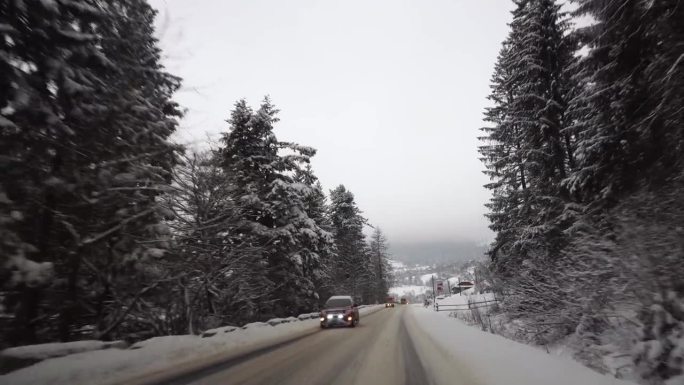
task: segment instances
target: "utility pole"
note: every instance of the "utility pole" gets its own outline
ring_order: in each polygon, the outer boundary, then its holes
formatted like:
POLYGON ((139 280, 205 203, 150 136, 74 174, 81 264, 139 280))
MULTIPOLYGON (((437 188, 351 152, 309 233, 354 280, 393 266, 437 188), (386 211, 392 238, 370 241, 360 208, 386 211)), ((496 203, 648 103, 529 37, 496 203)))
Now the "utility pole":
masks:
POLYGON ((432 297, 433 303, 433 310, 436 310, 436 299, 435 292, 436 294, 435 287, 435 282, 434 275, 431 276, 431 277, 433 292, 433 299, 432 297))
POLYGON ((452 295, 452 291, 451 291, 449 278, 447 278, 448 294, 449 292, 448 296, 451 296, 452 295))

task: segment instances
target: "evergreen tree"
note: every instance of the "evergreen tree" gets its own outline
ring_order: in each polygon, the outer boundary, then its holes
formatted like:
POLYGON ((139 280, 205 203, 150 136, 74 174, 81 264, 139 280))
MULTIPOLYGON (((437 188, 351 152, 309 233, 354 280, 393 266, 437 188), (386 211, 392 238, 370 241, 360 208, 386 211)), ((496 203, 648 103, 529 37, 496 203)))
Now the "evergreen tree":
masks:
POLYGON ((315 153, 313 149, 277 140, 273 132, 273 125, 277 120, 277 111, 267 98, 258 110, 253 112, 243 99, 237 103, 230 119, 231 131, 223 136, 222 165, 231 176, 238 196, 245 208, 239 229, 249 244, 266 246, 252 261, 254 278, 262 282, 264 298, 253 302, 257 314, 264 318, 273 315, 284 316, 296 311, 310 311, 318 301, 313 278, 321 273, 320 253, 325 249, 329 235, 306 214, 305 199, 312 191, 312 186, 295 181, 295 176, 307 173, 304 167, 315 153))
POLYGON ((165 319, 176 319, 169 333, 191 333, 228 324, 240 324, 252 321, 249 317, 250 303, 244 299, 252 297, 260 297, 259 286, 252 278, 249 261, 252 255, 260 252, 260 246, 249 246, 237 234, 237 228, 243 209, 240 205, 229 177, 219 165, 220 159, 211 152, 201 152, 184 156, 183 162, 174 169, 174 188, 167 198, 167 208, 173 212, 173 219, 168 222, 173 231, 175 244, 171 254, 164 262, 163 267, 181 278, 166 287, 170 295, 157 298, 168 301, 159 305, 175 308, 175 312, 166 315, 165 319))
POLYGON ((571 119, 568 113, 568 94, 573 88, 569 82, 574 61, 573 57, 574 41, 566 36, 567 25, 559 6, 552 0, 517 0, 510 33, 500 53, 492 80, 492 92, 490 98, 495 104, 485 112, 485 118, 492 126, 483 128, 485 145, 479 149, 492 182, 485 186, 493 191, 492 198, 488 205, 491 227, 497 234, 490 251, 496 290, 507 293, 504 307, 510 316, 535 322, 554 317, 567 299, 567 293, 556 289, 555 270, 569 241, 565 232, 574 222, 576 213, 569 209, 562 184, 573 164, 574 139, 567 129, 571 119))
POLYGON ((585 345, 579 357, 605 354, 590 347, 604 342, 606 329, 619 327, 605 315, 614 313, 614 304, 639 304, 639 341, 626 342, 643 379, 655 385, 681 377, 682 352, 680 338, 684 325, 681 308, 683 266, 680 224, 684 216, 680 196, 682 189, 682 141, 684 86, 682 51, 684 10, 674 1, 633 2, 617 0, 579 0, 575 15, 589 15, 596 22, 567 36, 562 14, 551 0, 519 0, 514 15, 510 33, 499 56, 493 79, 491 99, 495 105, 486 111, 485 144, 480 149, 493 194, 489 216, 497 236, 492 246, 493 278, 504 281, 506 288, 504 307, 510 316, 524 319, 525 323, 554 325, 535 335, 536 342, 555 341, 572 333, 585 345), (588 54, 572 57, 581 44, 588 54))
POLYGON ((573 108, 581 112, 574 129, 578 139, 578 169, 566 181, 568 188, 578 200, 609 206, 642 185, 644 181, 662 183, 682 171, 681 157, 682 129, 678 124, 682 119, 681 103, 682 97, 682 61, 679 50, 682 41, 681 10, 673 1, 656 1, 649 5, 635 2, 580 0, 577 15, 590 14, 598 23, 580 30, 579 34, 590 49, 587 57, 582 60, 582 90, 573 100, 573 108))
POLYGON ((387 239, 379 227, 376 227, 371 237, 369 248, 369 250, 374 266, 376 284, 374 294, 374 298, 376 303, 384 302, 387 296, 393 280, 391 265, 389 263, 389 259, 387 239))
POLYGON ((67 2, 24 1, 3 3, 0 7, 2 62, 0 108, 2 126, 0 180, 8 198, 16 209, 15 220, 9 227, 21 240, 24 258, 16 257, 6 268, 18 272, 51 263, 55 279, 39 283, 8 282, 7 307, 15 312, 14 326, 7 329, 14 344, 54 339, 71 340, 80 326, 96 324, 96 336, 102 336, 102 329, 110 333, 122 323, 139 292, 149 282, 144 274, 138 279, 133 277, 144 260, 161 256, 167 234, 156 197, 168 184, 177 149, 165 140, 176 128, 179 111, 170 98, 180 81, 163 71, 152 27, 154 12, 144 0, 102 3, 97 1, 67 2), (58 322, 38 324, 56 317, 58 322))
POLYGON ((647 278, 653 285, 630 294, 639 299, 643 307, 640 316, 643 327, 640 341, 633 350, 639 374, 647 381, 658 384, 682 375, 681 363, 683 359, 680 338, 684 330, 684 318, 681 308, 684 292, 680 279, 684 271, 681 243, 671 238, 682 219, 682 201, 673 197, 681 194, 684 159, 682 148, 684 120, 684 61, 681 54, 684 40, 684 11, 677 1, 641 2, 578 0, 577 15, 590 15, 596 22, 578 33, 589 50, 581 62, 580 91, 571 103, 577 115, 574 133, 577 137, 577 170, 564 181, 575 199, 587 207, 582 219, 592 231, 579 237, 576 244, 584 243, 593 236, 606 243, 612 242, 614 250, 629 250, 621 254, 593 255, 596 260, 607 259, 616 267, 611 270, 611 280, 616 281, 621 279, 633 286, 647 278))
POLYGON ((329 215, 329 206, 321 184, 315 176, 310 166, 308 164, 305 169, 296 173, 295 178, 298 182, 308 185, 311 189, 309 193, 305 194, 304 199, 305 210, 308 216, 325 232, 319 247, 320 267, 317 273, 313 277, 316 290, 319 295, 319 304, 323 304, 330 296, 334 295, 335 288, 331 271, 336 255, 335 243, 332 234, 332 224, 329 215))
POLYGON ((565 131, 567 102, 565 98, 568 89, 566 72, 572 57, 572 44, 564 37, 567 27, 558 6, 551 0, 521 0, 516 2, 510 34, 500 53, 492 80, 492 93, 489 98, 495 105, 485 111, 485 119, 494 126, 483 128, 485 145, 479 147, 486 168, 485 172, 493 181, 485 186, 493 191, 493 197, 488 205, 491 228, 498 233, 490 254, 503 277, 512 277, 521 262, 533 254, 541 257, 556 256, 563 245, 562 231, 569 226, 567 218, 563 215, 565 206, 560 183, 566 176, 572 154, 571 142, 565 131))
POLYGON ((519 126, 514 123, 511 117, 512 104, 517 93, 515 78, 516 74, 510 66, 512 53, 508 39, 500 51, 492 78, 492 92, 488 98, 495 105, 486 108, 484 120, 493 126, 481 128, 485 135, 479 138, 484 144, 478 148, 486 168, 484 172, 492 181, 484 186, 492 191, 492 197, 486 205, 490 212, 486 214, 490 222, 490 228, 497 234, 490 251, 491 260, 504 272, 509 270, 505 265, 516 262, 510 260, 510 256, 522 252, 517 246, 525 224, 524 202, 527 198, 527 173, 523 161, 519 126))
POLYGON ((562 218, 564 202, 560 188, 561 182, 567 175, 567 151, 562 134, 566 104, 563 93, 566 87, 562 84, 571 48, 564 38, 567 27, 554 0, 517 1, 518 7, 514 12, 511 27, 511 68, 517 78, 516 89, 509 113, 512 121, 519 129, 519 138, 521 145, 521 154, 527 174, 528 197, 525 201, 524 214, 528 221, 521 238, 524 247, 541 248, 550 256, 555 256, 562 247, 561 231, 567 227, 562 218))
POLYGON ((132 331, 149 336, 160 334, 159 328, 149 327, 149 323, 164 324, 168 314, 155 308, 151 298, 165 292, 160 285, 174 279, 157 266, 165 257, 165 251, 171 247, 169 230, 163 219, 168 214, 158 196, 168 191, 179 148, 167 140, 177 127, 177 120, 182 114, 172 96, 180 86, 180 79, 166 72, 161 64, 161 51, 154 36, 154 19, 157 13, 145 0, 120 0, 107 3, 106 11, 112 16, 96 30, 102 34, 102 52, 116 71, 103 73, 103 77, 108 85, 104 94, 110 111, 92 110, 91 114, 98 117, 100 127, 110 136, 115 135, 117 140, 102 136, 96 147, 106 149, 103 159, 114 159, 108 166, 97 168, 100 187, 108 192, 99 192, 98 197, 112 199, 113 205, 100 204, 96 206, 103 218, 117 218, 116 224, 125 223, 111 239, 101 241, 113 256, 103 252, 97 257, 91 250, 92 262, 97 271, 88 273, 97 284, 94 302, 98 310, 95 335, 99 338, 108 338, 126 335, 132 331), (140 310, 136 313, 130 309, 135 305, 140 310))
POLYGON ((337 253, 337 257, 331 270, 337 286, 337 292, 346 293, 364 301, 370 300, 372 289, 371 284, 374 277, 373 265, 370 260, 363 232, 363 227, 366 221, 355 202, 353 194, 341 185, 330 192, 330 215, 337 253))

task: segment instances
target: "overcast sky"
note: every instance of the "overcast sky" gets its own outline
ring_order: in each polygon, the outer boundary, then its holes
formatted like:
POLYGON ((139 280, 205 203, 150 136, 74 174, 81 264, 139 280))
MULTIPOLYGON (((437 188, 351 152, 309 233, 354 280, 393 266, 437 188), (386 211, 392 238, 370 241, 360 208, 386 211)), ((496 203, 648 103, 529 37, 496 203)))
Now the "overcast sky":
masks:
POLYGON ((296 142, 319 149, 312 165, 327 191, 341 183, 350 189, 370 222, 383 228, 391 242, 484 241, 491 237, 484 214, 489 193, 481 186, 486 182, 476 148, 493 67, 501 42, 507 34, 512 4, 509 0, 318 0, 283 1, 279 0, 151 0, 151 4, 160 11, 156 25, 169 71, 184 78, 184 87, 176 98, 188 110, 179 137, 182 141, 198 144, 229 129, 225 121, 235 101, 245 97, 255 108, 264 95, 269 95, 282 113, 275 132, 279 140, 296 142))

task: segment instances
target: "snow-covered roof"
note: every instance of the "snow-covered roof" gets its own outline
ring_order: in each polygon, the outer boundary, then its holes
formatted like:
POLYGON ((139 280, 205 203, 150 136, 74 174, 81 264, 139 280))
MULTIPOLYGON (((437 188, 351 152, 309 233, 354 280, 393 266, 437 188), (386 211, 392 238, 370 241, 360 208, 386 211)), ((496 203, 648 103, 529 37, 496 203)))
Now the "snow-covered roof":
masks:
POLYGON ((352 297, 347 295, 342 295, 338 296, 331 296, 329 299, 329 300, 334 299, 352 299, 352 297))

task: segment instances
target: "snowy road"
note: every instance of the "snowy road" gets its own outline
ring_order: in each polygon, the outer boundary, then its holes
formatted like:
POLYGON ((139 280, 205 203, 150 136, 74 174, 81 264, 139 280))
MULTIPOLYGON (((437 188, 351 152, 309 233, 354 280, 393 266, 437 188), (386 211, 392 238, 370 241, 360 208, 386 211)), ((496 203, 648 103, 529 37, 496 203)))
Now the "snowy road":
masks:
POLYGON ((277 384, 281 385, 320 384, 427 384, 431 382, 420 361, 408 332, 405 314, 408 309, 404 306, 391 309, 385 309, 363 317, 360 324, 355 328, 338 328, 322 330, 313 334, 255 356, 250 356, 201 370, 173 380, 164 380, 158 383, 179 385, 184 384, 277 384))
POLYGON ((547 354, 544 350, 522 344, 479 330, 440 313, 414 305, 393 308, 371 307, 361 309, 361 324, 355 328, 318 329, 318 319, 294 322, 275 326, 259 326, 205 338, 194 336, 169 336, 143 341, 138 349, 110 349, 80 353, 47 360, 0 377, 0 385, 102 385, 269 384, 337 384, 488 385, 579 385, 628 385, 633 384, 596 373, 569 358, 547 354))

